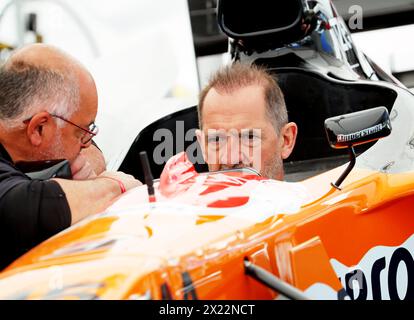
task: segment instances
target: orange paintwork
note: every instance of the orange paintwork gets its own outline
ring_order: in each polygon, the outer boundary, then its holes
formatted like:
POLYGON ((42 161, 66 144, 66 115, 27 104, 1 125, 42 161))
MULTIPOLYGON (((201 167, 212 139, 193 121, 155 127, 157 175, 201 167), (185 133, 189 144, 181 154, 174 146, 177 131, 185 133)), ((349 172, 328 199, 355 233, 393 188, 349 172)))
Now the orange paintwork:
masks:
MULTIPOLYGON (((314 284, 322 284, 338 294, 343 288, 331 263, 332 258, 347 266, 356 265, 370 249, 379 246, 400 246, 414 233, 414 221, 411 217, 414 200, 414 173, 387 174, 355 168, 345 181, 341 191, 331 188, 329 182, 336 180, 343 168, 339 168, 297 184, 309 191, 306 201, 294 213, 278 212, 261 217, 250 193, 256 187, 242 188, 248 182, 260 184, 261 179, 244 173, 199 175, 185 167, 186 178, 176 180, 164 175, 156 186, 157 203, 148 204, 145 185, 127 193, 105 212, 87 219, 46 241, 13 263, 0 276, 0 298, 40 299, 44 298, 63 299, 83 298, 120 299, 164 298, 183 299, 276 299, 277 294, 244 274, 243 260, 247 258, 305 292, 314 284), (251 217, 237 214, 238 210, 251 211, 251 217), (169 187, 163 194, 162 183, 169 187), (172 188, 172 183, 177 183, 182 187, 172 188), (192 283, 185 283, 188 275, 192 283), (235 195, 233 199, 226 191, 235 195)), ((279 182, 274 188, 289 188, 290 184, 279 182)), ((175 178, 180 175, 180 170, 175 170, 175 178)))

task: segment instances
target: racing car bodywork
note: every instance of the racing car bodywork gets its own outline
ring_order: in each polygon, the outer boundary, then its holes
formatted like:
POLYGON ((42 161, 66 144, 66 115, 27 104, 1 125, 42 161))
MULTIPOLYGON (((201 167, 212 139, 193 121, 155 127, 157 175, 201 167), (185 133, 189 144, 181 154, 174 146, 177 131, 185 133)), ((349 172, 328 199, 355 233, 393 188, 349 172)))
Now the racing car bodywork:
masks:
MULTIPOLYGON (((350 134, 348 149, 355 143, 369 142, 384 126, 377 130, 372 124, 383 122, 384 112, 378 113, 378 107, 385 107, 390 121, 383 138, 359 154, 353 168, 340 185, 332 185, 345 170, 346 164, 295 182, 276 181, 263 178, 249 168, 222 172, 198 173, 184 152, 169 159, 161 171, 153 161, 151 167, 158 179, 155 183, 155 202, 149 199, 145 185, 125 193, 104 212, 86 219, 46 241, 11 264, 0 276, 0 299, 274 299, 288 294, 275 291, 269 282, 252 277, 248 265, 270 272, 274 281, 298 289, 304 299, 414 299, 414 221, 411 217, 414 197, 414 96, 391 77, 386 75, 353 47, 346 29, 329 1, 289 1, 295 4, 281 10, 292 20, 276 27, 266 24, 264 30, 240 30, 226 24, 226 16, 234 7, 229 0, 219 2, 219 22, 232 38, 230 46, 235 60, 251 63, 263 62, 277 75, 285 94, 290 115, 297 121, 302 132, 294 160, 305 167, 305 162, 338 153, 330 150, 323 127, 325 118, 333 117, 326 124, 354 125, 349 119, 360 115, 351 112, 375 108, 378 121, 350 134), (334 47, 341 39, 351 46, 345 52, 343 46, 334 47)), ((138 136, 121 168, 139 176, 143 173, 131 167, 133 162, 137 163, 138 151, 153 152, 147 137, 164 124, 186 119, 185 126, 196 127, 195 109, 191 108, 159 120, 138 136)), ((347 135, 337 130, 333 134, 337 143, 347 135)))
MULTIPOLYGON (((245 258, 303 291, 307 297, 317 299, 343 299, 348 296, 352 299, 413 299, 413 237, 414 223, 410 217, 413 200, 414 172, 389 173, 392 166, 381 171, 366 167, 362 156, 358 158, 356 167, 347 178, 339 190, 329 185, 342 172, 340 168, 299 183, 290 183, 263 179, 247 169, 236 172, 198 174, 183 153, 170 160, 156 186, 156 202, 148 202, 146 186, 133 190, 123 196, 103 213, 87 219, 50 239, 16 261, 3 272, 0 282, 0 297, 4 299, 266 299, 276 298, 278 294, 245 274, 244 265, 245 258)), ((392 138, 393 134, 378 143, 377 156, 392 138)), ((414 120, 414 114, 405 110, 400 115, 407 121, 414 120)), ((397 168, 405 160, 402 153, 394 157, 397 168)), ((405 125, 394 120, 394 126, 405 125)))

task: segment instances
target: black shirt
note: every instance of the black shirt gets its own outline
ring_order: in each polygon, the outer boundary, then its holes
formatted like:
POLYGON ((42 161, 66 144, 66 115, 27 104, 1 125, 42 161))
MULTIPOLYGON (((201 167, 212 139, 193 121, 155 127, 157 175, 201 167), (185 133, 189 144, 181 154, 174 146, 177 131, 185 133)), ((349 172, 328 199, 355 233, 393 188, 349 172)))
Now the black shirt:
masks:
POLYGON ((71 212, 65 195, 62 189, 58 183, 51 180, 45 181, 33 180, 15 167, 9 155, 0 143, 0 269, 2 269, 33 247, 55 234, 70 226, 71 222, 71 212))

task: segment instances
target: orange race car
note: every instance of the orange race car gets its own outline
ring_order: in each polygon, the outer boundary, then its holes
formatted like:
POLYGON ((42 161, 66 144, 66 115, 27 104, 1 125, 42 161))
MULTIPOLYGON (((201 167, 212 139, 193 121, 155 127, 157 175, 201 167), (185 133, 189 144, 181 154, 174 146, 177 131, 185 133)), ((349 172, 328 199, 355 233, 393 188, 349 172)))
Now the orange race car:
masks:
POLYGON ((194 141, 187 141, 164 166, 144 156, 154 151, 153 132, 161 127, 174 129, 181 121, 186 129, 197 128, 197 119, 194 107, 166 116, 141 131, 120 167, 147 183, 123 195, 104 212, 86 219, 44 242, 11 264, 0 276, 0 299, 270 299, 286 297, 292 299, 390 299, 395 300, 414 299, 414 219, 410 218, 414 200, 414 96, 396 80, 385 73, 354 47, 346 27, 330 1, 286 1, 282 7, 263 1, 251 8, 243 1, 220 0, 218 10, 219 23, 230 39, 230 48, 234 60, 265 65, 278 76, 291 116, 301 129, 297 149, 290 162, 286 164, 288 181, 276 181, 263 178, 250 168, 208 173, 191 163, 191 156, 179 151, 187 149, 194 141), (136 165, 140 153, 143 167, 136 165), (236 2, 238 19, 234 19, 236 2), (276 13, 263 17, 264 12, 276 13), (153 181, 151 172, 159 179, 153 181), (276 19, 279 13, 285 19, 276 19))

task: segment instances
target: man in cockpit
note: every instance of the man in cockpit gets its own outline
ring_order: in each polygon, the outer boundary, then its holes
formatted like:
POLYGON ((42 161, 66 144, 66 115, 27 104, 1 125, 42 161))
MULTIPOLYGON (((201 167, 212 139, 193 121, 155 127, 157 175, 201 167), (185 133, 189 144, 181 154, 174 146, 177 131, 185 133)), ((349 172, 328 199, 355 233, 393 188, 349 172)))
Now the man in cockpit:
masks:
POLYGON ((198 141, 203 152, 203 156, 208 165, 210 171, 215 171, 245 167, 252 167, 264 177, 280 180, 284 180, 283 160, 288 158, 294 147, 298 130, 296 124, 288 121, 288 116, 283 94, 276 81, 265 69, 257 66, 235 63, 221 69, 212 76, 208 84, 200 93, 198 109, 200 130, 196 132, 198 141))

